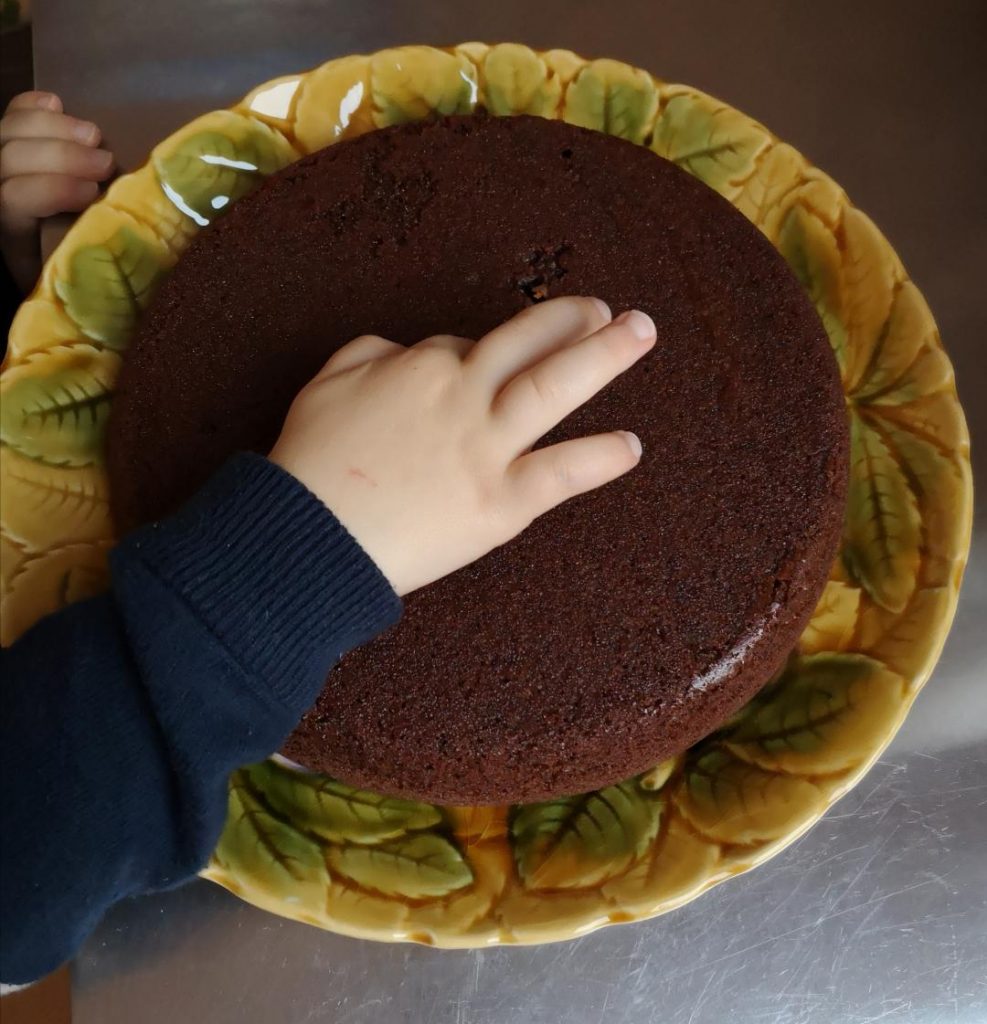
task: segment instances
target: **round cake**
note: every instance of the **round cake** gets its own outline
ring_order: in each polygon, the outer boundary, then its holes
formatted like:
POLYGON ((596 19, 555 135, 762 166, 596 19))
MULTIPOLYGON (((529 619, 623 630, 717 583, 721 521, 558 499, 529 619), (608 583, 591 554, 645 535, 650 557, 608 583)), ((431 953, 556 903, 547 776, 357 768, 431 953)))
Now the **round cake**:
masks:
POLYGON ((553 120, 477 116, 390 127, 322 150, 272 176, 196 237, 158 293, 125 357, 109 426, 108 455, 113 513, 121 531, 174 511, 233 451, 271 449, 292 398, 336 349, 358 334, 375 333, 407 345, 438 332, 477 338, 531 302, 566 294, 599 295, 617 312, 634 307, 653 316, 660 340, 653 351, 545 438, 543 443, 615 429, 633 429, 643 441, 644 458, 631 474, 545 514, 515 540, 474 564, 408 597, 401 624, 341 661, 283 752, 313 770, 377 791, 460 805, 523 802, 594 790, 651 767, 715 729, 770 679, 791 651, 821 592, 841 531, 847 472, 847 434, 842 389, 823 327, 801 286, 769 242, 718 194, 642 146, 553 120))

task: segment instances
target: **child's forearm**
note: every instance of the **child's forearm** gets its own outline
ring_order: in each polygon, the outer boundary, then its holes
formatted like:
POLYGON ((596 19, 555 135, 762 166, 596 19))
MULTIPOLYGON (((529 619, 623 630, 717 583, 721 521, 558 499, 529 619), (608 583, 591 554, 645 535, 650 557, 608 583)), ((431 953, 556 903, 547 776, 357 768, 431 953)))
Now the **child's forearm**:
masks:
POLYGON ((401 603, 377 569, 319 501, 287 474, 258 456, 234 459, 179 516, 129 537, 113 554, 113 592, 44 620, 3 655, 2 772, 0 980, 16 983, 39 977, 72 955, 109 905, 124 896, 180 883, 203 866, 223 825, 229 771, 276 750, 320 690, 330 666, 343 654, 397 620, 401 603))

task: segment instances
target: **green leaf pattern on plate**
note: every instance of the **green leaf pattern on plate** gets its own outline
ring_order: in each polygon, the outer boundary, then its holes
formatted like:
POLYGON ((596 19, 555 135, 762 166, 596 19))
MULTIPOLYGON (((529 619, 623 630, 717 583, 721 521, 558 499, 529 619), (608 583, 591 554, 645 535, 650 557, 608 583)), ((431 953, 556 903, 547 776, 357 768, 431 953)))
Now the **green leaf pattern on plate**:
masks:
POLYGON ((655 125, 651 148, 660 155, 670 160, 729 199, 735 198, 746 181, 753 175, 758 157, 772 143, 769 133, 754 122, 712 98, 699 93, 678 93, 667 100, 655 125))
POLYGON ((777 244, 779 249, 805 288, 814 304, 828 336, 842 374, 845 375, 848 359, 848 337, 843 315, 841 255, 833 232, 813 211, 801 205, 794 205, 782 223, 777 244))
POLYGON ((823 654, 793 658, 779 679, 745 708, 739 720, 722 738, 732 754, 765 768, 811 775, 844 771, 865 759, 877 735, 887 730, 887 716, 896 714, 903 692, 904 680, 878 662, 861 654, 823 654))
POLYGON ((952 388, 954 384, 952 367, 941 346, 933 318, 924 300, 912 283, 905 281, 896 289, 889 313, 865 371, 853 393, 854 400, 871 408, 869 412, 881 414, 889 407, 905 405, 926 396, 952 388))
POLYGON ((442 814, 432 805, 378 794, 350 787, 325 776, 302 773, 283 768, 272 762, 265 762, 245 769, 254 785, 263 789, 272 808, 299 827, 333 842, 351 842, 369 844, 395 838, 406 832, 433 827, 442 821, 442 814))
POLYGON ((231 781, 231 800, 237 805, 217 848, 217 860, 225 865, 238 856, 252 829, 256 834, 248 845, 263 863, 276 862, 290 875, 293 862, 318 856, 326 883, 325 864, 335 879, 383 894, 419 900, 439 898, 472 883, 472 870, 452 840, 439 828, 446 823, 440 811, 431 805, 368 793, 319 775, 295 771, 269 761, 239 769, 231 781))
POLYGON ((647 73, 616 61, 602 59, 594 61, 581 70, 567 90, 563 110, 563 119, 571 124, 601 131, 639 143, 643 141, 651 130, 658 105, 658 94, 654 81, 647 73))
POLYGON ((922 559, 919 572, 922 585, 928 587, 946 587, 952 579, 954 572, 952 553, 970 530, 969 515, 961 514, 964 507, 963 493, 968 481, 954 459, 948 457, 936 446, 886 418, 879 418, 871 422, 901 467, 907 482, 916 497, 922 522, 922 559))
POLYGON ((54 287, 68 314, 86 336, 111 348, 121 350, 128 342, 142 310, 147 306, 164 272, 155 254, 136 232, 123 225, 106 243, 81 246, 71 255, 67 277, 56 279, 54 287))
POLYGON ((436 116, 471 113, 475 107, 479 93, 478 70, 463 54, 445 53, 428 47, 408 46, 380 52, 371 60, 371 92, 374 108, 373 122, 378 128, 436 116))
POLYGON ((0 403, 0 440, 24 456, 55 466, 81 467, 96 464, 102 460, 102 436, 109 413, 111 392, 119 367, 119 358, 112 353, 83 344, 53 348, 30 357, 6 375, 0 403))
POLYGON ((823 803, 822 792, 806 778, 766 770, 742 760, 721 745, 701 744, 689 752, 685 774, 685 786, 675 790, 675 803, 679 811, 700 834, 717 841, 744 845, 769 842, 790 833, 802 823, 815 817, 823 803))
POLYGON ((356 844, 332 844, 326 847, 327 862, 334 873, 362 887, 387 895, 401 896, 412 899, 436 899, 470 885, 473 880, 472 870, 452 842, 437 832, 419 832, 371 846, 356 844))
POLYGON ((76 468, 56 467, 33 458, 23 457, 7 444, 0 447, 0 471, 4 484, 0 492, 0 521, 11 536, 32 550, 41 550, 70 543, 112 539, 113 531, 109 515, 107 483, 104 472, 93 466, 76 468))
POLYGON ((12 576, 5 579, 5 590, 0 601, 0 644, 7 646, 13 643, 36 622, 70 604, 93 596, 106 590, 109 585, 109 575, 106 563, 110 544, 98 542, 70 544, 39 553, 25 552, 12 576))
POLYGON ((271 813, 260 794, 251 787, 240 773, 235 773, 231 781, 228 798, 228 814, 216 854, 217 859, 228 869, 251 879, 254 885, 261 883, 269 892, 289 901, 321 900, 329 884, 329 877, 321 846, 271 813))
POLYGON ((943 390, 949 387, 953 381, 953 369, 948 358, 941 348, 929 347, 920 351, 915 360, 888 389, 870 396, 869 403, 876 407, 874 411, 879 412, 881 406, 903 405, 914 401, 928 394, 943 390))
POLYGON ((792 147, 783 143, 775 143, 758 159, 755 172, 750 175, 732 199, 737 208, 765 233, 772 242, 776 241, 778 227, 781 221, 789 198, 802 182, 806 167, 805 159, 792 147))
POLYGON ((657 833, 663 801, 653 793, 644 790, 634 779, 592 793, 517 807, 511 827, 518 870, 523 883, 530 889, 577 888, 598 884, 625 869, 642 854, 657 833))
POLYGON ((886 241, 871 220, 859 210, 848 206, 843 212, 839 233, 841 245, 844 305, 843 314, 847 332, 850 356, 847 377, 847 388, 852 394, 872 364, 873 353, 877 350, 888 321, 897 285, 902 273, 896 261, 880 258, 880 254, 889 250, 886 241))
POLYGON ((901 468, 878 433, 854 411, 851 415, 851 462, 844 536, 843 559, 848 571, 882 607, 895 612, 903 611, 916 587, 920 558, 921 531, 917 502, 901 468))
POLYGON ((558 77, 550 74, 544 60, 530 48, 511 44, 503 44, 492 47, 483 60, 483 101, 488 111, 495 115, 527 114, 548 117, 554 115, 561 101, 562 86, 558 77))
POLYGON ((859 402, 887 402, 889 396, 902 393, 901 383, 913 367, 922 352, 935 349, 940 351, 935 323, 922 296, 911 282, 905 282, 897 289, 892 301, 887 320, 854 391, 854 399, 859 402))
POLYGON ((233 203, 251 191, 266 177, 298 158, 283 136, 263 123, 240 118, 226 131, 210 130, 184 137, 173 149, 155 152, 154 164, 162 189, 173 204, 200 227, 206 226, 233 203))
POLYGON ((840 652, 846 650, 851 641, 857 625, 861 596, 861 589, 838 580, 830 580, 826 585, 809 622, 799 640, 799 649, 804 653, 816 653, 821 651, 840 652))

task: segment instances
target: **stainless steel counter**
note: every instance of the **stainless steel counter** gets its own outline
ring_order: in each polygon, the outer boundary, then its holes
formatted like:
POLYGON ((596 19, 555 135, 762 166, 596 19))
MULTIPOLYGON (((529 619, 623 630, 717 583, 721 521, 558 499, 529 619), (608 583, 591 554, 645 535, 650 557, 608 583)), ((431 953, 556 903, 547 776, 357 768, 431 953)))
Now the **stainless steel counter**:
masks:
MULTIPOLYGON (((861 785, 802 840, 764 868, 729 882, 672 915, 549 947, 453 953, 344 939, 261 913, 206 882, 122 904, 104 921, 73 967, 76 1024, 318 1022, 361 1024, 711 1024, 728 1018, 740 1024, 985 1024, 987 1018, 987 518, 981 513, 960 611, 940 666, 893 746, 861 785)), ((514 39, 625 59, 721 96, 769 125, 833 174, 886 231, 933 307, 955 364, 975 440, 978 479, 987 482, 987 322, 983 276, 987 261, 987 149, 979 106, 987 91, 980 4, 971 2, 786 2, 695 0, 691 3, 498 0, 490 3, 180 0, 152 5, 125 0, 46 0, 35 13, 37 85, 61 92, 70 111, 99 120, 125 167, 137 162, 150 145, 198 111, 227 103, 264 78, 311 66, 335 55, 404 42, 514 39)))

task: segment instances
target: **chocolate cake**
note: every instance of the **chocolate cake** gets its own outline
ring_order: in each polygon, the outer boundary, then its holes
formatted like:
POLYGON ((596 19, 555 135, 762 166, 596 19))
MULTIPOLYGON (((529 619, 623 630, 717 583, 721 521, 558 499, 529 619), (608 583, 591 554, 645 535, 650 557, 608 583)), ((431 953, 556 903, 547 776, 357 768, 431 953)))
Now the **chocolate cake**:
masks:
POLYGON ((551 120, 476 116, 387 128, 315 153, 275 175, 198 235, 159 292, 126 355, 108 434, 113 513, 121 530, 169 513, 236 449, 270 450, 293 396, 339 347, 358 334, 375 333, 408 345, 437 332, 477 338, 529 303, 562 294, 600 295, 616 313, 637 306, 654 317, 660 341, 652 352, 549 435, 543 443, 619 428, 635 430, 644 444, 644 460, 628 476, 547 513, 512 543, 408 598, 402 623, 334 668, 316 705, 288 741, 283 753, 301 764, 373 790, 455 804, 530 801, 597 788, 643 770, 696 742, 748 700, 780 668, 815 605, 836 549, 844 505, 848 449, 843 395, 823 327, 800 285, 770 243, 717 193, 641 146, 551 120))

